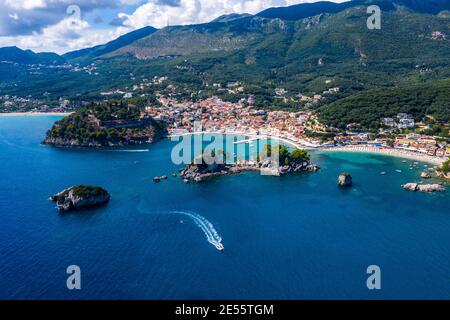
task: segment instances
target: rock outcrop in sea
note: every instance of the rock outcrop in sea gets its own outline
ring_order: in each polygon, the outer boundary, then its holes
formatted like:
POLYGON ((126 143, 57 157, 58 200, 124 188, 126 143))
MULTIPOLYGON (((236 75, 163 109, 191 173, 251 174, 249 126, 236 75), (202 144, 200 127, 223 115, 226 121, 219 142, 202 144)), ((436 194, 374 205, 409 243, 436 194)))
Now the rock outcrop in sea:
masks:
POLYGON ((411 183, 407 183, 402 187, 406 190, 416 192, 432 193, 433 192, 444 192, 445 190, 444 186, 443 186, 439 184, 425 184, 411 183))
POLYGON ((420 177, 423 179, 431 179, 432 177, 433 176, 429 173, 431 172, 425 171, 421 173, 420 177))
POLYGON ((86 209, 103 205, 109 202, 111 198, 110 194, 104 188, 98 187, 81 185, 79 186, 74 186, 54 195, 49 198, 56 203, 57 209, 61 212, 65 212, 82 209, 86 209))
POLYGON ((179 173, 181 178, 183 178, 184 182, 187 183, 190 181, 193 181, 198 183, 203 182, 213 177, 223 176, 227 175, 238 174, 244 171, 259 171, 259 169, 255 166, 231 165, 227 164, 219 164, 209 165, 203 162, 199 164, 194 163, 187 166, 186 168, 180 169, 179 173))
POLYGON ((353 182, 352 176, 348 173, 343 173, 339 176, 338 181, 338 185, 342 187, 351 187, 353 182))
POLYGON ((166 180, 169 178, 166 176, 158 176, 153 178, 153 182, 158 183, 162 181, 162 180, 166 180))

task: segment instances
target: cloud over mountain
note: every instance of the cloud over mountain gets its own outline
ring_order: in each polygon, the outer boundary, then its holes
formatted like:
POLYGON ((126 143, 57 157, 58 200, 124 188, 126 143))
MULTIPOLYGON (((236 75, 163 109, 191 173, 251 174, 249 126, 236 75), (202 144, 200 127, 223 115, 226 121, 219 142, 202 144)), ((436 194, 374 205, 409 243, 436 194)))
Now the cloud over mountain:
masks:
MULTIPOLYGON (((307 2, 315 2, 315 0, 0 0, 0 47, 16 45, 22 48, 38 51, 54 51, 60 53, 104 43, 133 30, 147 26, 153 26, 159 28, 169 25, 181 25, 208 22, 221 15, 233 13, 256 13, 270 7, 290 5, 307 2), (72 24, 66 9, 71 5, 77 5, 81 10, 81 19, 76 25, 72 24), (95 15, 90 21, 87 17, 94 11, 95 15), (102 26, 103 21, 110 22, 102 26), (112 11, 114 16, 108 18, 112 11)), ((345 0, 332 0, 337 3, 345 0)))
MULTIPOLYGON (((183 25, 207 22, 221 15, 235 13, 246 13, 255 14, 269 7, 284 6, 307 2, 313 2, 315 1, 295 0, 217 0, 213 1, 209 0, 156 0, 149 1, 141 6, 131 14, 122 13, 118 16, 123 20, 123 25, 137 28, 149 25, 159 28, 169 25, 183 25)), ((345 0, 336 0, 333 2, 342 2, 345 0)))

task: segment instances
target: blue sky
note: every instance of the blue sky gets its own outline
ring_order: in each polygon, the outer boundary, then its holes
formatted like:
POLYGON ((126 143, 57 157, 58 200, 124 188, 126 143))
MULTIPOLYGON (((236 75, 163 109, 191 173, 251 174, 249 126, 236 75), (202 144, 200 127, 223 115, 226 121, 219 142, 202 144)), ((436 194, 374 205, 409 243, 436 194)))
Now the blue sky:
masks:
MULTIPOLYGON (((23 49, 29 49, 39 52, 49 51, 63 53, 104 43, 136 29, 149 25, 159 28, 169 25, 181 25, 208 22, 221 15, 232 13, 249 13, 254 14, 270 7, 290 5, 307 2, 315 2, 319 0, 0 0, 0 47, 9 46, 17 46, 23 49), (68 14, 68 7, 70 11, 74 15, 68 14)), ((331 0, 335 2, 343 2, 346 0, 331 0)))

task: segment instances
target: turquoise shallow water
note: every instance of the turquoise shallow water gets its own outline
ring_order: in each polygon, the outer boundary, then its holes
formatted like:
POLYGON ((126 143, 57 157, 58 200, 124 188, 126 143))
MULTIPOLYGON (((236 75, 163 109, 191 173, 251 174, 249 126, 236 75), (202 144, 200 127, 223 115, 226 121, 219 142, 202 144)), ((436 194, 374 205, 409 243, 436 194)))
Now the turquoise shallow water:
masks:
POLYGON ((321 172, 280 178, 248 174, 226 177, 203 184, 185 184, 178 179, 171 178, 160 184, 152 184, 153 176, 170 175, 178 169, 170 160, 173 142, 165 141, 139 148, 149 152, 123 152, 128 150, 65 150, 40 146, 46 131, 58 117, 0 118, 0 298, 13 299, 310 299, 353 298, 371 299, 386 298, 450 298, 450 203, 448 193, 431 195, 410 193, 402 190, 399 185, 416 180, 424 164, 413 171, 400 159, 364 154, 315 154, 312 159, 322 167, 321 172), (113 196, 109 206, 77 214, 59 215, 47 199, 50 194, 80 182, 105 186, 113 196), (82 291, 66 290, 66 267, 74 264, 80 266, 82 273, 82 291), (373 264, 380 265, 382 272, 382 290, 375 292, 366 289, 367 267, 373 264), (343 171, 350 171, 356 183, 350 190, 342 190, 336 187, 337 176, 343 171), (208 240, 207 236, 216 241, 220 237, 226 250, 219 252, 208 240))

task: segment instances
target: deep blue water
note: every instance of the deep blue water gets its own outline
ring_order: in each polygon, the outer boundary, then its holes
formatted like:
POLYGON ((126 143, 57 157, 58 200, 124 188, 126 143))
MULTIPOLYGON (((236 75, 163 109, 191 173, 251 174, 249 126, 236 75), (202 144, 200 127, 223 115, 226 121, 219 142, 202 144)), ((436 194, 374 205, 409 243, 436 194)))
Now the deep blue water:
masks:
POLYGON ((0 298, 8 299, 299 299, 361 298, 366 299, 391 298, 450 298, 450 202, 448 193, 431 195, 410 193, 402 190, 399 185, 417 180, 421 169, 409 170, 409 164, 395 158, 358 154, 315 154, 313 158, 322 168, 321 172, 280 178, 248 174, 226 177, 201 184, 184 184, 181 180, 172 178, 160 184, 152 183, 153 176, 170 175, 178 169, 170 160, 173 143, 167 140, 144 148, 149 152, 130 152, 90 150, 67 150, 45 147, 40 144, 47 130, 57 118, 53 117, 0 118, 0 298), (81 183, 105 186, 112 195, 112 201, 106 207, 74 214, 59 215, 48 198, 52 194, 72 185, 81 183), (221 237, 226 250, 220 253, 207 239, 204 233, 189 216, 171 213, 173 211, 191 212, 210 221, 221 237), (82 291, 69 291, 66 287, 66 267, 74 264, 80 266, 82 274, 82 291), (369 291, 366 286, 367 266, 377 264, 382 269, 382 291, 369 291), (341 171, 349 171, 354 177, 355 187, 345 191, 336 187, 337 177, 341 171))

